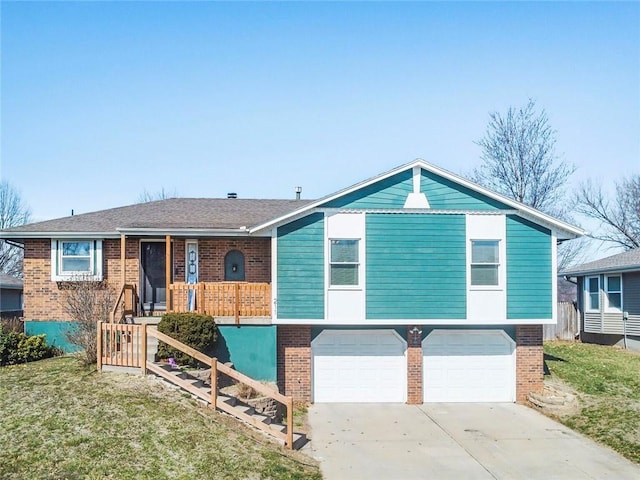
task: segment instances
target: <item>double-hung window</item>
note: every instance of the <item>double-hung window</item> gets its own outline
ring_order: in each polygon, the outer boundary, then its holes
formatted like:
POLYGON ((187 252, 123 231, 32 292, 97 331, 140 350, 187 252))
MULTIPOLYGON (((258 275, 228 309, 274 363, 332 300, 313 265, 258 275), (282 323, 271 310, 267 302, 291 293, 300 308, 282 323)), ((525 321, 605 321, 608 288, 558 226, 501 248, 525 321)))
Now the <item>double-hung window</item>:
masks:
POLYGON ((102 280, 102 242, 99 240, 84 240, 52 240, 51 252, 52 280, 57 281, 102 280))
POLYGON ((471 240, 471 264, 470 268, 471 286, 491 286, 495 287, 499 286, 499 240, 471 240))
POLYGON ((329 274, 331 286, 359 286, 359 240, 355 239, 330 239, 330 272, 329 274))
POLYGON ((597 275, 593 277, 585 277, 585 302, 587 311, 600 311, 600 279, 597 275))
POLYGON ((613 276, 606 276, 606 299, 607 301, 606 310, 610 312, 622 312, 622 280, 620 275, 615 275, 613 276))

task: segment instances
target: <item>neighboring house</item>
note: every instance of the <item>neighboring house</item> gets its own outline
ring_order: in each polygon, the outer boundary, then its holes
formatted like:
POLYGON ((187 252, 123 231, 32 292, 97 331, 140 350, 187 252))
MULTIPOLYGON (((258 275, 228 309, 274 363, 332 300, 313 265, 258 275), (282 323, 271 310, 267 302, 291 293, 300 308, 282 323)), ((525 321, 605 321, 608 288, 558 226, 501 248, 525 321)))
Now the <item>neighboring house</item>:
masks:
POLYGON ((282 393, 303 401, 324 402, 523 401, 530 392, 543 388, 542 324, 556 322, 556 244, 585 233, 577 228, 479 186, 420 159, 318 200, 168 199, 37 223, 3 231, 1 236, 25 244, 25 317, 29 322, 69 320, 60 304, 66 282, 82 276, 108 282, 119 290, 125 285, 135 287, 137 307, 147 314, 193 308, 215 315, 221 334, 220 360, 230 359, 241 372, 262 380, 277 380, 282 393))
POLYGON ((627 346, 640 351, 640 248, 625 252, 570 268, 560 274, 576 280, 579 315, 581 328, 580 337, 583 342, 624 345, 625 332, 627 337, 627 346))
POLYGON ((23 314, 23 282, 21 279, 0 273, 0 316, 4 318, 15 317, 21 317, 23 314))

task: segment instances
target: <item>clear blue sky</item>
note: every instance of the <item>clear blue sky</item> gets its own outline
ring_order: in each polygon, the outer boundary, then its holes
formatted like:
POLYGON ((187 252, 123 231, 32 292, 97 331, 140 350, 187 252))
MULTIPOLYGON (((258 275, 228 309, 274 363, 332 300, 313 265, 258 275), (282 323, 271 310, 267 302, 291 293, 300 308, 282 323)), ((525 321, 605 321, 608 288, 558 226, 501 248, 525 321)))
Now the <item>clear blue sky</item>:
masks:
POLYGON ((558 154, 579 168, 572 183, 593 177, 610 186, 623 175, 640 170, 640 3, 183 3, 1 2, 2 106, 1 176, 18 187, 37 221, 134 203, 142 191, 175 190, 182 196, 224 197, 230 190, 245 198, 294 198, 294 186, 302 185, 304 198, 316 198, 419 157, 459 174, 468 172, 479 163, 479 148, 474 144, 485 132, 489 112, 524 105, 530 96, 547 111, 558 138, 558 154))

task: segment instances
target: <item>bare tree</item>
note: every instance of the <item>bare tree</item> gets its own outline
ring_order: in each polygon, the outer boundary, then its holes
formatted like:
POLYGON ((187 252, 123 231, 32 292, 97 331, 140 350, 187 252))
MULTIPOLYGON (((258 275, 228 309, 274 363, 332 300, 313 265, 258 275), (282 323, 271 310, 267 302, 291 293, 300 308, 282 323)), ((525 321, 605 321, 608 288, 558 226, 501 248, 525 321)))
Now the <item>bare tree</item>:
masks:
POLYGON ((576 168, 559 159, 555 152, 556 138, 556 131, 551 127, 545 109, 537 113, 535 102, 530 99, 526 106, 518 109, 510 107, 505 115, 492 111, 485 136, 476 143, 482 148, 481 158, 483 163, 473 171, 472 178, 475 182, 548 214, 563 217, 567 211, 564 193, 564 187, 576 168))
MULTIPOLYGON (((30 221, 31 213, 30 208, 25 204, 20 195, 19 191, 6 181, 0 182, 0 229, 8 228, 22 225, 30 221)), ((22 267, 23 249, 16 245, 8 243, 6 240, 0 240, 0 271, 8 275, 22 277, 22 267)))
POLYGON ((137 203, 143 203, 177 197, 179 196, 176 190, 171 191, 167 191, 163 186, 159 191, 154 192, 150 192, 145 189, 138 197, 137 203))
MULTIPOLYGON (((517 109, 510 107, 505 115, 495 112, 490 113, 490 120, 484 137, 475 143, 482 148, 481 158, 483 163, 473 171, 471 177, 475 182, 548 214, 570 221, 569 206, 565 193, 565 187, 569 178, 575 172, 575 167, 559 159, 555 149, 557 132, 551 127, 545 109, 537 111, 535 101, 530 98, 526 106, 517 109)), ((561 270, 581 260, 583 251, 581 241, 574 241, 562 243, 558 251, 558 268, 561 270)))
POLYGON ((634 174, 627 178, 623 178, 620 182, 616 182, 615 198, 611 202, 603 192, 601 185, 590 181, 584 183, 579 187, 576 203, 577 212, 599 221, 601 230, 590 235, 593 238, 621 246, 626 250, 640 248, 640 174, 634 174))
POLYGON ((61 283, 61 288, 65 290, 63 305, 66 311, 77 324, 74 328, 70 329, 66 334, 69 342, 80 347, 84 350, 83 362, 87 364, 95 363, 97 359, 97 321, 108 322, 115 300, 115 293, 111 286, 105 281, 96 281, 80 278, 75 281, 61 283))

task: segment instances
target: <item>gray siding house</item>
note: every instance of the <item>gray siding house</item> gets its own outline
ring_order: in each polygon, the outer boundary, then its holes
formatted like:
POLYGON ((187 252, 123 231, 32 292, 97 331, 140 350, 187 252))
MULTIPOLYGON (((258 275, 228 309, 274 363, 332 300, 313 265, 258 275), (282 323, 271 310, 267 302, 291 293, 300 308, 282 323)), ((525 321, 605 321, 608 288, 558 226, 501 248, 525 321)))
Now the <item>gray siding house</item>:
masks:
POLYGON ((0 274, 0 316, 4 318, 9 317, 18 317, 22 316, 23 310, 23 280, 4 274, 0 274))
POLYGON ((624 344, 626 335, 627 347, 640 351, 640 249, 635 249, 571 268, 560 273, 569 278, 575 278, 577 286, 577 295, 581 326, 581 339, 585 342, 611 345, 616 344, 624 344))

